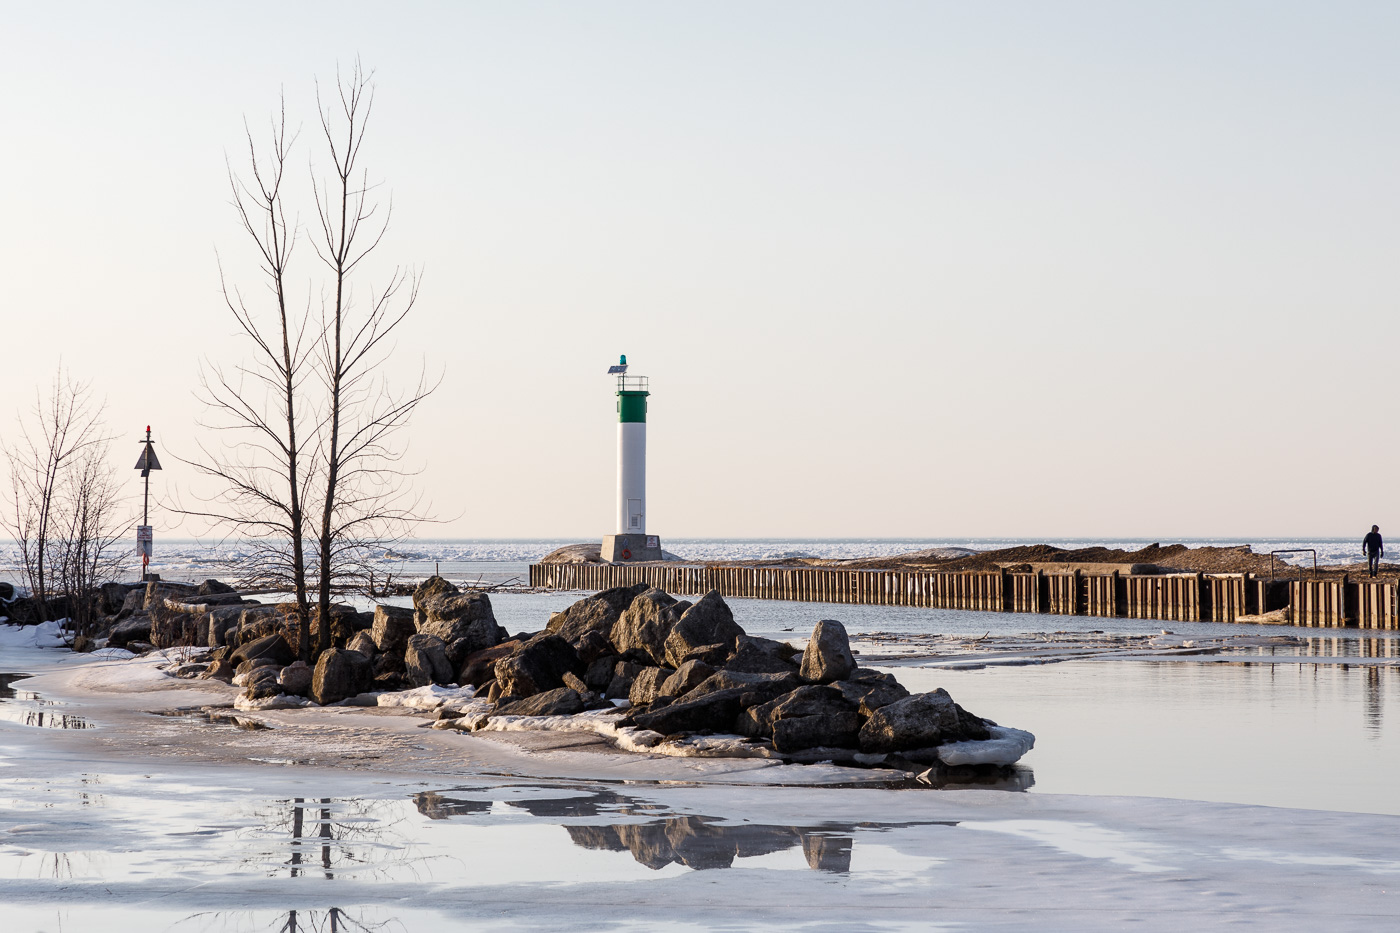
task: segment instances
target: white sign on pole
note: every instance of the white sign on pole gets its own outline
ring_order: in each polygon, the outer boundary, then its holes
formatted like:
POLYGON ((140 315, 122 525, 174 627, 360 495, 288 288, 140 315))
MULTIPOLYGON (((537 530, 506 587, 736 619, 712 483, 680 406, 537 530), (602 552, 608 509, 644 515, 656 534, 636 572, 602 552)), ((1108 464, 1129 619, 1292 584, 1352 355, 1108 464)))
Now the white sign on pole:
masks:
POLYGON ((137 543, 136 552, 137 556, 148 558, 153 555, 153 527, 148 525, 139 525, 137 528, 137 543))

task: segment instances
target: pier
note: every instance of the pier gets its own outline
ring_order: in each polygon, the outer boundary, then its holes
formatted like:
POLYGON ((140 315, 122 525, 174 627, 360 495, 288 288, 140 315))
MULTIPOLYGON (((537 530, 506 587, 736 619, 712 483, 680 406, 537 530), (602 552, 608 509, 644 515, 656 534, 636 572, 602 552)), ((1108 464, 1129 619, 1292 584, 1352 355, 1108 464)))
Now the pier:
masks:
POLYGON ((725 597, 871 605, 1147 619, 1177 622, 1232 622, 1286 609, 1287 624, 1314 627, 1400 628, 1396 582, 1326 578, 1270 580, 1251 574, 1152 574, 1021 571, 923 571, 664 563, 590 563, 531 564, 530 586, 542 589, 593 591, 645 583, 679 595, 701 595, 715 588, 725 597))

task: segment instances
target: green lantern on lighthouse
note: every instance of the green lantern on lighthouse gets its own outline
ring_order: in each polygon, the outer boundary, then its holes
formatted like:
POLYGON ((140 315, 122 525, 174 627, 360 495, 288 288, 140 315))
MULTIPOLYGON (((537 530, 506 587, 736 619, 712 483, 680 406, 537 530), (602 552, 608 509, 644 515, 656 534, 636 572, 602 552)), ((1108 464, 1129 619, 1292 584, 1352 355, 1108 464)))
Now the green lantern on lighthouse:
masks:
POLYGON ((616 392, 618 418, 617 445, 616 521, 614 533, 605 537, 602 548, 602 559, 612 562, 627 562, 663 560, 658 536, 647 534, 646 513, 646 436, 648 399, 650 395, 648 377, 627 374, 628 365, 624 354, 617 364, 609 368, 608 373, 617 377, 616 392))

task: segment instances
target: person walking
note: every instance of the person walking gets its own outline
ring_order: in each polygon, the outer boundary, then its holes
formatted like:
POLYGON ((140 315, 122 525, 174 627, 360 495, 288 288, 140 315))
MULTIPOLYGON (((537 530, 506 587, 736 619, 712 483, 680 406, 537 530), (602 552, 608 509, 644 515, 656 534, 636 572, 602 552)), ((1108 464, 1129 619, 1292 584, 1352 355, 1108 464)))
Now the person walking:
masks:
POLYGON ((1380 559, 1383 554, 1383 540, 1378 525, 1373 525, 1370 533, 1366 535, 1363 541, 1363 552, 1368 558, 1369 577, 1376 577, 1380 559))

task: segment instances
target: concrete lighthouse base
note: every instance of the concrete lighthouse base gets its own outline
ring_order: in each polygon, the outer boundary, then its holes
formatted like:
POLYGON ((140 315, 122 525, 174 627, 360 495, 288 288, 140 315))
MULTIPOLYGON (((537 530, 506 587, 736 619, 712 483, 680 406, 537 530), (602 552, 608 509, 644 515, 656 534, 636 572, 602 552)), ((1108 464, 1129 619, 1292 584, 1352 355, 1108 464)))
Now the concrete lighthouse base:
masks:
POLYGON ((642 534, 616 534, 605 536, 602 542, 601 551, 601 560, 611 563, 629 563, 665 560, 658 536, 642 534))

